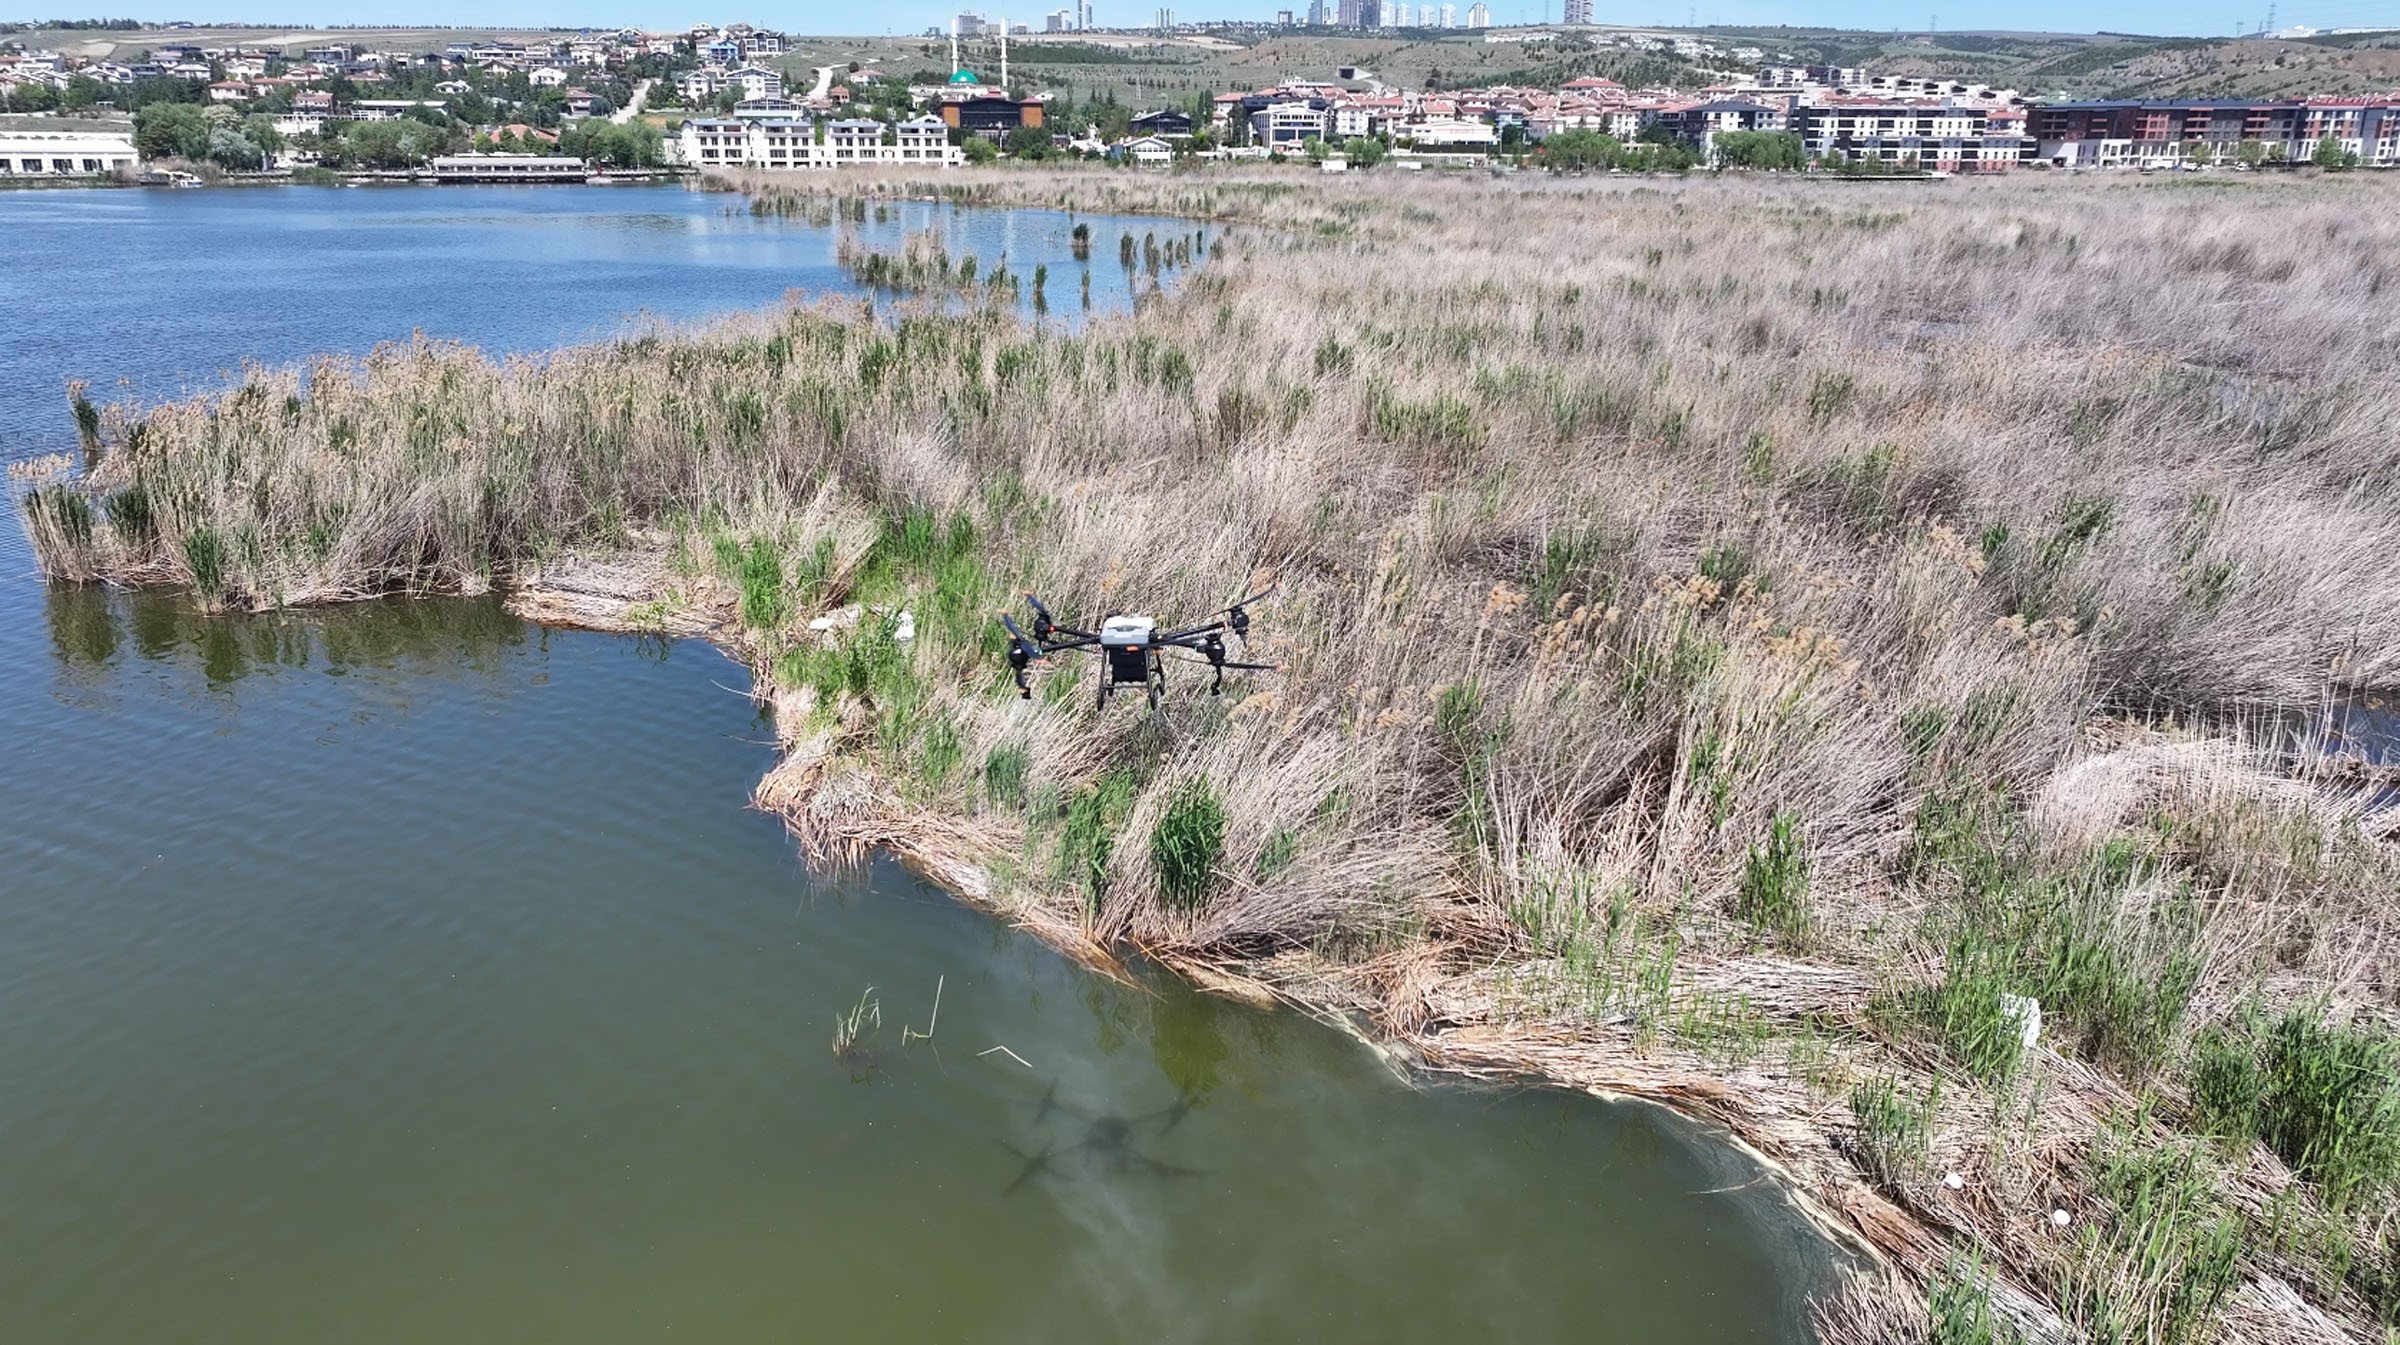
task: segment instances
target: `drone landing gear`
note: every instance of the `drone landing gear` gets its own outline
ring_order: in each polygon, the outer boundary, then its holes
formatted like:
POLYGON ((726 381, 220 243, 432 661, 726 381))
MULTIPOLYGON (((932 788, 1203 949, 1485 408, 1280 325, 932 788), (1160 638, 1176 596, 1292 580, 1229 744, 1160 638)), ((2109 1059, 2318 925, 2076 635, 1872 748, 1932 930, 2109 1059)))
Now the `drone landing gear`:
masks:
MULTIPOLYGON (((1148 663, 1142 682, 1149 707, 1154 710, 1159 706, 1165 687, 1165 674, 1163 662, 1155 651, 1148 651, 1148 663)), ((1131 683, 1131 678, 1122 683, 1115 677, 1109 664, 1104 661, 1100 666, 1097 690, 1097 708, 1105 710, 1113 691, 1119 684, 1131 683)))

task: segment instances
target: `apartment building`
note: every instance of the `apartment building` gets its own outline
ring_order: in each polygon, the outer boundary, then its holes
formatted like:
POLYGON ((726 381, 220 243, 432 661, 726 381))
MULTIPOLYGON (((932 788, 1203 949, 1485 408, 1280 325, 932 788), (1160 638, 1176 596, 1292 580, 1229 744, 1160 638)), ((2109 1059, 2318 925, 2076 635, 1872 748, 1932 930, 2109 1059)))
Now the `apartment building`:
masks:
POLYGON ((2059 167, 2173 168, 2192 161, 2222 161, 2245 158, 2298 161, 2309 158, 2326 138, 2370 165, 2400 165, 2400 99, 2313 99, 2309 100, 2110 100, 2044 104, 2028 109, 2029 129, 2036 157, 2059 167))
POLYGON ((937 118, 923 117, 891 125, 865 118, 822 121, 792 120, 696 119, 684 123, 676 145, 681 162, 696 167, 749 167, 771 169, 826 169, 858 164, 954 165, 962 161, 960 151, 949 143, 949 126, 937 118))
POLYGON ((2009 170, 2023 159, 2027 142, 2016 120, 1983 106, 1924 100, 1835 98, 1798 104, 1791 115, 1792 128, 1801 134, 1809 156, 1820 163, 1877 162, 1896 164, 1909 159, 1926 171, 1989 172, 2009 170))

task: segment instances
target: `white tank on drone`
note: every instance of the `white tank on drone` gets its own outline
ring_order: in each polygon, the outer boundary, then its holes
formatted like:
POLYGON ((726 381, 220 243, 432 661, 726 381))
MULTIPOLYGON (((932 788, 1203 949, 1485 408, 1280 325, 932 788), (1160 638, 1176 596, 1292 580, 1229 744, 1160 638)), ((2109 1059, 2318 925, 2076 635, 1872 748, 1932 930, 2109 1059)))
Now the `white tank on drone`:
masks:
POLYGON ((1103 648, 1115 649, 1120 648, 1139 649, 1151 643, 1156 627, 1153 619, 1138 615, 1114 615, 1106 618, 1101 626, 1100 641, 1103 648))

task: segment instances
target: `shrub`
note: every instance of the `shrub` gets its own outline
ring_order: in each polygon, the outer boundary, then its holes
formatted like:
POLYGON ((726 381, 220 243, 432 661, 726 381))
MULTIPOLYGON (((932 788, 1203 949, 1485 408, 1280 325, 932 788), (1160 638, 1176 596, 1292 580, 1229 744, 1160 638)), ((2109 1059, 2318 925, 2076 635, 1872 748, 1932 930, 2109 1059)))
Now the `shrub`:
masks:
POLYGON ((1022 808, 1026 802, 1026 781, 1029 769, 1029 755, 1026 748, 1017 744, 1005 744, 991 749, 985 761, 983 779, 986 798, 995 805, 1022 808))
POLYGON ((1958 1256, 1954 1252, 1928 1286, 1927 1303, 1929 1326, 1925 1345, 2014 1345, 2022 1338, 1993 1307, 1990 1278, 1979 1255, 1958 1256))
POLYGON ((2078 1232, 2061 1306, 2094 1342, 2170 1345, 2205 1339, 2217 1307, 2238 1281, 2238 1263, 2243 1249, 2241 1222, 2221 1205, 2218 1177, 2204 1165, 2199 1146, 2189 1142, 2157 1142, 2145 1134, 2138 1119, 2133 1127, 2110 1134, 2095 1148, 2090 1175, 2094 1191, 2111 1207, 2110 1215, 2087 1222, 2078 1232))
POLYGON ((1190 913, 1204 906, 1216 883, 1215 870, 1221 856, 1226 818, 1222 804, 1207 777, 1196 777, 1177 785, 1152 833, 1151 858, 1162 894, 1170 905, 1190 913))
POLYGON ((1894 1192, 1924 1171, 1928 1161, 1933 1118, 1938 1107, 1938 1083, 1923 1096, 1913 1096, 1889 1075, 1878 1075, 1855 1083, 1850 1096, 1850 1109, 1856 1127, 1851 1152, 1852 1159, 1877 1185, 1894 1192))
POLYGON ((225 554, 222 540, 212 528, 200 527, 187 534, 183 543, 184 556, 196 590, 206 598, 213 599, 223 594, 225 554))
POLYGON ((2010 959, 2007 951, 1980 931, 1962 931, 1951 943, 1946 962, 1944 981, 1934 994, 1934 1016, 1946 1046, 1974 1075, 1988 1083, 2001 1084, 2013 1075, 2023 1054, 2023 1024, 2009 1012, 2004 999, 2010 992, 2010 959))
POLYGON ((2208 1134, 2240 1145, 2258 1137, 2259 1115, 2267 1083, 2260 1067, 2255 1039, 2245 1023, 2212 1025, 2195 1039, 2189 1073, 2189 1089, 2198 1125, 2208 1134))
POLYGON ((2317 1009, 2301 1007, 2285 1015, 2267 1035, 2262 1056, 2265 1080, 2259 1116, 2261 1137, 2302 1176, 2319 1184, 2330 1206, 2344 1208, 2357 1196, 2389 1185, 2400 1176, 2400 1040, 2385 1030, 2362 1024, 2333 1024, 2317 1009))
POLYGON ((744 623, 758 630, 779 626, 790 611, 784 588, 784 573, 779 550, 769 539, 757 538, 741 554, 739 569, 742 614, 744 623))
POLYGON ((1137 785, 1131 774, 1120 768, 1107 774, 1098 784, 1079 790, 1069 802, 1061 833, 1060 858, 1063 878, 1087 893, 1087 910, 1105 890, 1106 871, 1112 855, 1116 833, 1130 809, 1137 785))
POLYGON ((1764 843, 1750 847, 1735 896, 1735 915, 1794 948, 1806 944, 1811 924, 1808 905, 1809 861, 1795 815, 1778 811, 1764 843))

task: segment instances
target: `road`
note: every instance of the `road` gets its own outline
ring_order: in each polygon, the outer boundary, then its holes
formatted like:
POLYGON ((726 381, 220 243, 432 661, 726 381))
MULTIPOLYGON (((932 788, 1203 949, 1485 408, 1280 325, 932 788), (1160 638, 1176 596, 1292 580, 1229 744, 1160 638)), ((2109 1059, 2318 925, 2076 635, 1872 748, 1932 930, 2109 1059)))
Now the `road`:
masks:
POLYGON ((828 96, 833 78, 835 66, 814 67, 816 79, 808 98, 812 100, 821 100, 828 96))
POLYGON ((645 79, 638 83, 631 95, 626 106, 610 114, 610 122, 621 125, 626 124, 641 112, 645 105, 647 96, 655 80, 645 79))

